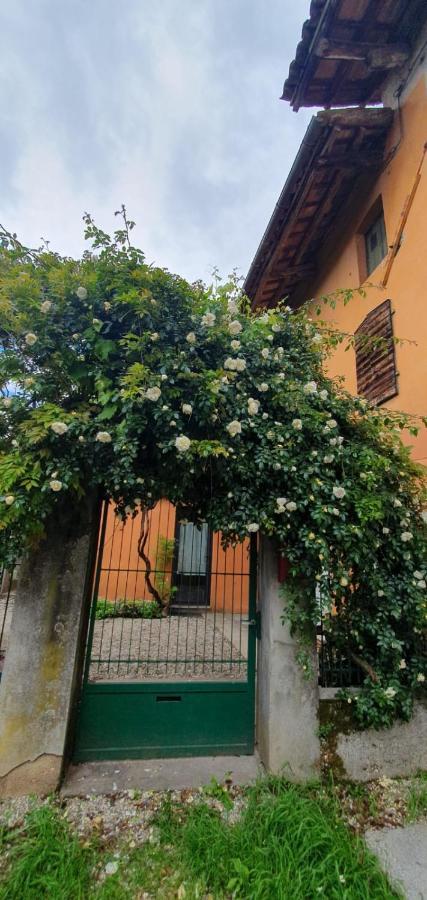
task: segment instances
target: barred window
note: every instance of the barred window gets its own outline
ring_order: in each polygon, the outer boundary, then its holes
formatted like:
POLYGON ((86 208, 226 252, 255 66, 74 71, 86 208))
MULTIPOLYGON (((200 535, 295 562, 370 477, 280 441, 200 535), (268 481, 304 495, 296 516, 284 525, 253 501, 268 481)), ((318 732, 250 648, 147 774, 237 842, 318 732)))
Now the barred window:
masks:
POLYGON ((369 313, 356 331, 355 350, 356 354, 357 389, 359 394, 375 404, 380 404, 397 395, 398 391, 392 318, 391 301, 387 299, 369 313))

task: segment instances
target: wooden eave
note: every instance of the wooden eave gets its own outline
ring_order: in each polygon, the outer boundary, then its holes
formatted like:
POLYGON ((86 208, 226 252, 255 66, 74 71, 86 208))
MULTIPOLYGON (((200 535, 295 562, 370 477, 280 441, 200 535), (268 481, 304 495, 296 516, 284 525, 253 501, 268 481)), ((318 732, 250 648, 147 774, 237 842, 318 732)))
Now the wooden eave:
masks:
POLYGON ((370 104, 380 102, 384 83, 391 70, 399 68, 408 59, 413 44, 427 18, 427 0, 311 0, 310 17, 303 25, 301 39, 284 85, 282 99, 289 101, 296 112, 301 106, 333 107, 370 104))
POLYGON ((297 298, 303 285, 312 281, 316 274, 317 255, 333 229, 361 174, 368 174, 373 180, 383 164, 386 137, 393 119, 393 110, 385 108, 351 109, 323 111, 312 118, 296 158, 245 280, 244 288, 254 307, 259 306, 271 306, 286 297, 289 305, 297 305, 297 298))

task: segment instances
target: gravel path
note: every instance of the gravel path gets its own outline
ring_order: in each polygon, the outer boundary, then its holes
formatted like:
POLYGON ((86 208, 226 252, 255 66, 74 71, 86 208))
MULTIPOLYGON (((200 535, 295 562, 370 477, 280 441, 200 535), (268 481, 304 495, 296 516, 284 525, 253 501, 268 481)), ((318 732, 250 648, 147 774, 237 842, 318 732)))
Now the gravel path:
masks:
POLYGON ((239 616, 235 619, 204 613, 200 615, 188 616, 182 615, 150 620, 119 618, 96 621, 95 625, 91 658, 90 680, 144 680, 177 677, 187 680, 226 680, 233 679, 242 680, 246 678, 246 662, 245 655, 247 639, 246 629, 241 629, 239 616))

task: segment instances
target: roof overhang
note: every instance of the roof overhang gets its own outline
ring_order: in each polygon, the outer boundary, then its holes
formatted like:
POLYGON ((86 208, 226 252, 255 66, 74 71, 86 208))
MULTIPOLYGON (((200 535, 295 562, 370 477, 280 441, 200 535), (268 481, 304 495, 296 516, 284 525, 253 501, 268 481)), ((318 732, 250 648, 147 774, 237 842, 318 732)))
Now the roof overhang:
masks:
POLYGON ((427 18, 427 0, 311 0, 310 17, 303 25, 302 36, 285 82, 282 99, 289 100, 295 112, 302 106, 332 107, 380 103, 383 85, 391 70, 399 68, 408 58, 413 44, 427 18))
POLYGON ((383 164, 386 136, 393 120, 393 110, 385 108, 353 109, 321 111, 311 121, 245 281, 244 288, 254 306, 271 306, 286 297, 289 305, 298 305, 298 298, 304 285, 312 282, 316 274, 316 259, 319 252, 358 183, 362 172, 364 178, 373 181, 383 164))

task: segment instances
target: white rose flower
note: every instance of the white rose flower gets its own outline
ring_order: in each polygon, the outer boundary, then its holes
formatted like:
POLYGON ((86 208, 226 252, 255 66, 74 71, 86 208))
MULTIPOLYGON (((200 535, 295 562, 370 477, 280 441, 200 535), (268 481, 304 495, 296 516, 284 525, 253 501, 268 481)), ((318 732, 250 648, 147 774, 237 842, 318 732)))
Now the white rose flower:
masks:
POLYGON ((384 691, 384 695, 389 699, 393 699, 394 698, 396 694, 396 690, 394 688, 390 687, 389 687, 384 691))
POLYGON ((231 357, 229 357, 225 359, 224 364, 224 368, 232 371, 233 370, 235 369, 235 359, 231 357))
POLYGON ((261 357, 262 355, 263 359, 267 359, 269 357, 270 353, 270 349, 268 347, 261 349, 261 357))
POLYGON ((343 499, 346 494, 346 492, 344 488, 340 486, 334 486, 332 491, 333 495, 336 499, 343 499))
POLYGON ((52 431, 56 434, 61 435, 65 434, 68 430, 68 425, 65 423, 60 421, 56 421, 52 423, 51 423, 50 427, 52 431))
POLYGON ((31 333, 27 333, 25 337, 25 341, 28 346, 32 346, 36 343, 38 339, 36 335, 35 334, 30 332, 31 333))
POLYGON ((310 381, 304 385, 303 390, 305 394, 313 394, 317 392, 317 383, 314 381, 310 381))
POLYGON ((226 426, 226 430, 227 430, 231 437, 235 437, 236 435, 241 433, 242 431, 241 423, 237 420, 233 420, 226 426))
POLYGON ((286 508, 287 498, 283 497, 280 497, 276 499, 277 510, 276 511, 281 513, 285 511, 286 508))
POLYGON ((207 312, 202 316, 201 320, 201 324, 206 327, 211 327, 215 324, 216 318, 215 314, 211 312, 207 312))
POLYGON ((327 464, 333 463, 334 459, 333 455, 325 455, 323 458, 323 462, 327 464))
POLYGON ((62 482, 56 479, 52 479, 49 483, 50 488, 55 492, 59 492, 62 488, 62 482))
POLYGON ((85 437, 83 435, 79 435, 78 440, 80 443, 84 443, 85 441, 85 437))
POLYGON ((334 507, 333 509, 332 507, 332 513, 337 516, 341 515, 339 509, 334 507))
POLYGON ((235 361, 235 370, 239 372, 245 371, 246 367, 246 361, 242 358, 237 358, 235 361))
POLYGON ((421 589, 425 589, 427 585, 427 583, 425 579, 419 579, 417 583, 417 587, 421 589))
POLYGON ((112 437, 110 433, 106 431, 99 431, 96 435, 95 439, 99 442, 104 443, 109 443, 112 441, 112 437))
POLYGON ((417 679, 416 679, 418 683, 424 683, 425 681, 425 675, 421 673, 420 672, 417 676, 417 679))
POLYGON ((408 542, 412 540, 413 538, 413 534, 410 532, 406 531, 401 533, 401 538, 402 542, 408 542))
POLYGON ((258 390, 261 392, 265 392, 268 391, 269 387, 267 383, 263 382, 258 386, 258 390))
POLYGON ((394 507, 398 508, 402 506, 402 502, 397 498, 395 498, 393 502, 394 507))
POLYGON ((384 596, 384 591, 380 589, 377 591, 377 595, 380 597, 384 596))
POLYGON ((414 578, 418 580, 423 578, 423 573, 417 570, 413 573, 414 578))
POLYGON ((194 332, 189 332, 186 336, 186 341, 191 344, 196 342, 196 336, 194 332))
POLYGON ((161 391, 159 387, 156 386, 148 388, 145 392, 145 397, 150 400, 150 401, 155 402, 159 399, 161 395, 161 391))
POLYGON ((234 315, 238 313, 238 307, 237 302, 233 299, 229 299, 227 303, 228 312, 232 315, 234 315))
POLYGON ((238 320, 234 320, 229 323, 228 330, 231 335, 235 335, 239 334, 242 330, 242 326, 240 322, 238 320))
POLYGON ((406 659, 401 659, 399 663, 399 669, 403 670, 407 668, 407 664, 405 660, 406 659))
POLYGON ((248 532, 250 533, 254 533, 258 532, 259 528, 259 524, 257 523, 250 523, 247 527, 248 532))
POLYGON ((46 300, 42 302, 40 306, 40 310, 43 314, 47 314, 50 310, 52 306, 52 302, 48 300, 46 300))
POLYGON ((8 505, 9 506, 13 504, 15 499, 14 495, 10 494, 5 496, 4 500, 7 506, 8 505))
POLYGON ((324 389, 319 392, 319 396, 322 400, 326 401, 328 398, 328 391, 324 389))
POLYGON ((85 300, 87 297, 87 290, 84 286, 79 286, 76 291, 76 293, 77 297, 81 300, 85 300))
POLYGON ((230 345, 233 350, 237 350, 240 348, 241 344, 241 342, 240 341, 235 339, 236 340, 232 340, 230 345))
POLYGON ((285 374, 282 372, 281 372, 277 374, 277 378, 281 380, 284 380, 285 378, 285 374))
POLYGON ((193 408, 191 404, 185 403, 183 404, 182 405, 182 412, 186 415, 191 415, 193 410, 193 408))
POLYGON ((292 420, 292 427, 296 430, 302 430, 302 420, 297 418, 292 420))
POLYGON ((260 405, 260 401, 253 398, 248 398, 247 404, 248 406, 248 414, 251 415, 255 415, 258 413, 260 405))
POLYGON ((102 326, 102 322, 101 320, 97 318, 93 318, 92 322, 95 327, 100 327, 102 326))
POLYGON ((181 435, 175 439, 175 445, 177 449, 181 454, 188 451, 191 445, 191 441, 187 436, 181 435))
POLYGON ((272 331, 275 333, 279 333, 281 330, 281 326, 278 324, 273 324, 272 327, 272 331))
POLYGON ((341 577, 340 581, 340 585, 344 587, 348 585, 348 579, 345 577, 341 577))
POLYGON ((322 336, 318 333, 317 332, 313 335, 312 340, 312 342, 316 344, 318 344, 322 342, 322 336))
POLYGON ((390 533, 390 529, 388 527, 384 527, 382 528, 382 532, 384 535, 388 535, 390 533))
POLYGON ((110 302, 106 301, 105 301, 103 305, 105 311, 109 311, 110 310, 112 305, 110 302))
POLYGON ((152 334, 151 332, 150 338, 152 342, 156 342, 159 338, 159 334, 157 332, 153 332, 152 334))
POLYGON ((297 509, 297 505, 294 501, 290 501, 286 503, 286 509, 290 512, 292 512, 296 510, 297 509))
POLYGON ((337 422, 335 419, 330 419, 326 421, 326 426, 328 429, 332 429, 336 428, 338 423, 337 422))

